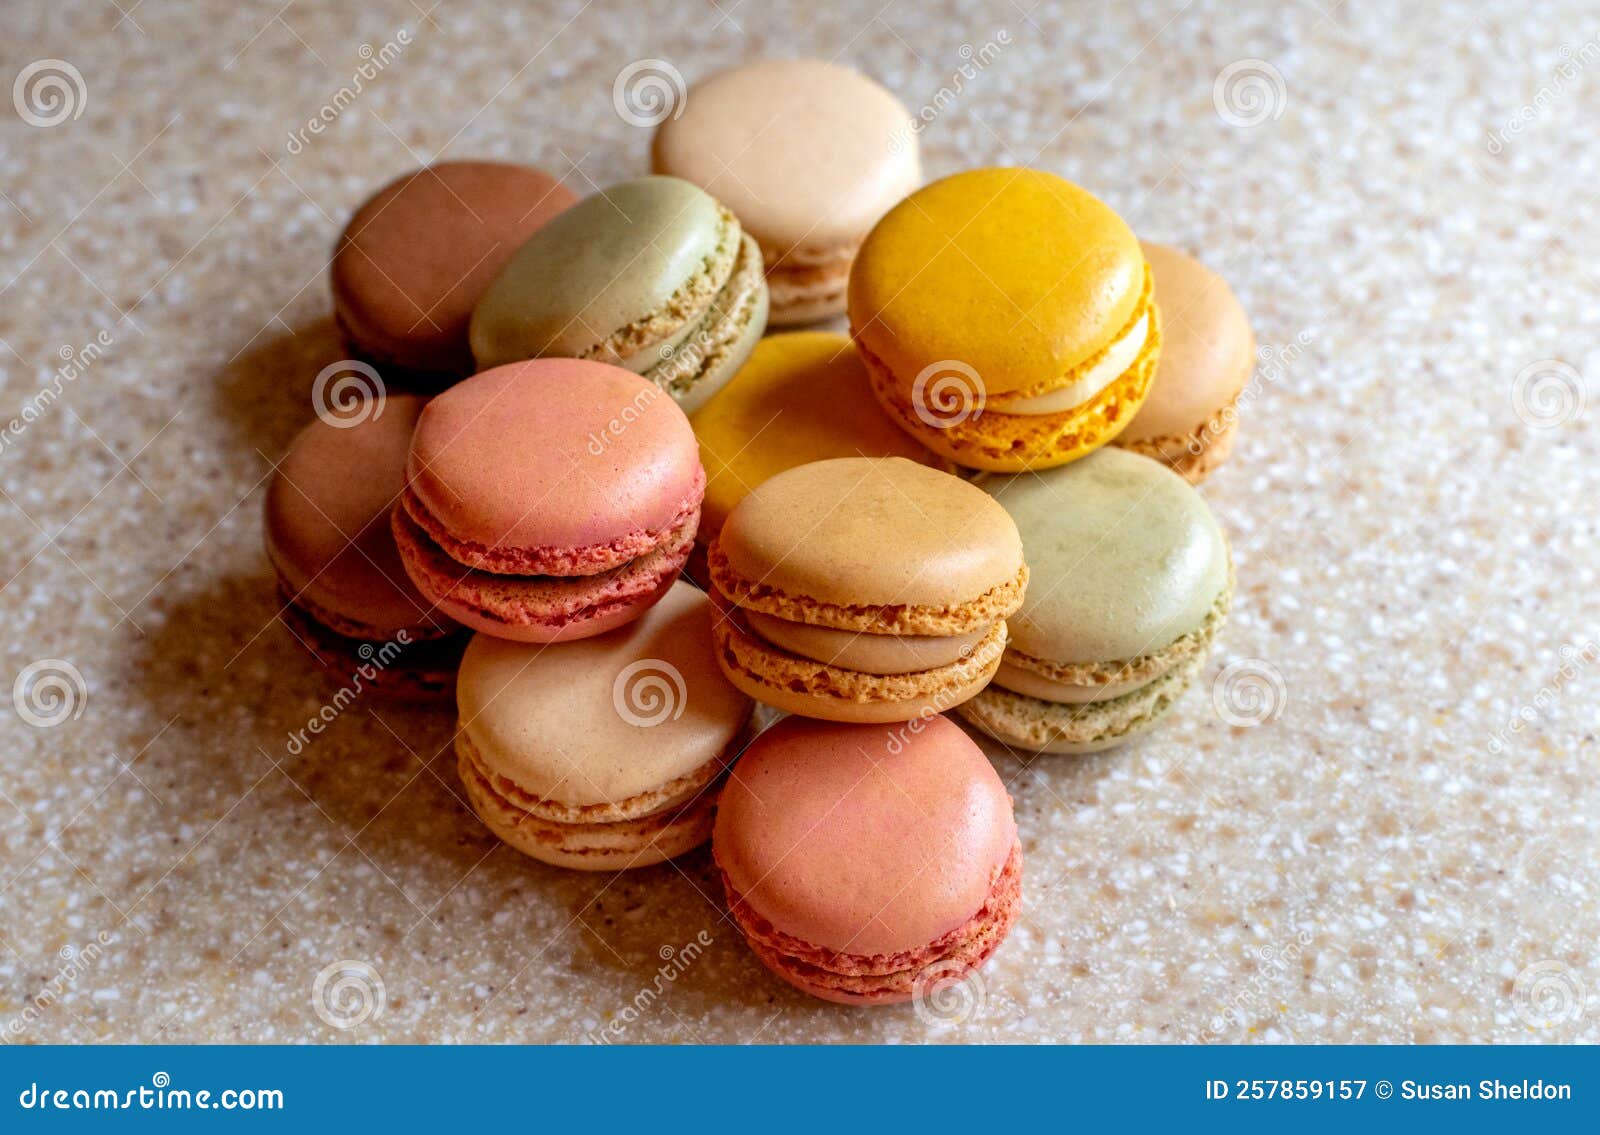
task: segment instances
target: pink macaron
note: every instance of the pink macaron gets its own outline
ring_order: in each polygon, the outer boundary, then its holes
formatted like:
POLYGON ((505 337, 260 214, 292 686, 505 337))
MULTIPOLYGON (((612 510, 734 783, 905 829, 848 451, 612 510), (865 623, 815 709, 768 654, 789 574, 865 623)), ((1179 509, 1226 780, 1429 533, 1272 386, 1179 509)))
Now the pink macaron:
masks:
POLYGON ((719 803, 712 844, 733 917, 761 962, 783 979, 816 997, 847 1004, 884 1004, 925 997, 970 976, 998 948, 1020 911, 1021 855, 1010 797, 976 743, 946 717, 932 716, 895 726, 839 724, 790 716, 760 735, 736 765, 719 803))
POLYGON ((684 412, 654 384, 618 366, 572 359, 539 359, 492 368, 459 384, 430 402, 418 421, 406 467, 406 486, 393 515, 394 532, 406 570, 424 595, 461 623, 494 636, 525 642, 553 642, 597 635, 636 619, 669 589, 691 550, 706 481, 695 438, 684 412))

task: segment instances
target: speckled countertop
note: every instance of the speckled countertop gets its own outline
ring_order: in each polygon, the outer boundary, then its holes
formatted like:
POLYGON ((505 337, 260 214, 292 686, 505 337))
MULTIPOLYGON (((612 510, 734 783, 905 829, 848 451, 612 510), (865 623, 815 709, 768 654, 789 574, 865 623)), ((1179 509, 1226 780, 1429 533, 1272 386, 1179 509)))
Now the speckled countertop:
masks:
POLYGON ((618 4, 252 3, 16 0, 0 22, 0 298, 0 526, 1 677, 0 786, 0 1036, 9 1041, 1552 1040, 1600 1039, 1599 709, 1600 297, 1599 24, 1582 4, 1447 4, 1404 18, 1389 4, 912 5, 618 4), (311 378, 342 354, 330 327, 325 258, 344 218, 371 188, 424 159, 481 155, 526 159, 563 174, 580 193, 643 170, 648 134, 613 109, 613 79, 633 60, 663 59, 687 79, 760 53, 834 56, 872 72, 931 119, 922 135, 929 174, 996 162, 1035 163, 1087 184, 1146 236, 1194 250, 1235 284, 1264 346, 1236 454, 1204 490, 1234 542, 1240 597, 1213 661, 1163 730, 1131 748, 1087 759, 995 757, 1015 797, 1028 862, 1023 920, 964 1004, 863 1011, 812 1004, 764 974, 724 918, 707 854, 618 878, 560 873, 501 848, 463 806, 450 752, 451 714, 359 699, 310 747, 288 742, 331 693, 279 627, 258 524, 264 479, 310 408, 311 378))

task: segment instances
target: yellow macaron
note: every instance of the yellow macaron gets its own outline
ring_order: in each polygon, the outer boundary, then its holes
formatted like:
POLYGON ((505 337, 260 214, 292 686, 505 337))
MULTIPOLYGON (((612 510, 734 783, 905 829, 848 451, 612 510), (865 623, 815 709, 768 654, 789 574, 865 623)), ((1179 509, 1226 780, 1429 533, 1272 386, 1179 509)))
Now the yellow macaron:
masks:
POLYGON ((735 506, 754 488, 778 473, 813 461, 844 457, 904 457, 923 464, 945 467, 942 461, 892 423, 871 395, 864 366, 848 337, 832 332, 808 331, 770 335, 759 342, 750 358, 723 391, 689 417, 700 446, 707 479, 698 540, 708 547, 735 506))
POLYGON ((847 299, 851 328, 879 401, 900 426, 934 451, 966 467, 1007 472, 1062 465, 1108 442, 1128 424, 1147 394, 1159 354, 1162 330, 1149 267, 1137 238, 1117 214, 1087 191, 1046 171, 991 167, 957 174, 920 189, 887 214, 868 235, 853 267, 847 299))

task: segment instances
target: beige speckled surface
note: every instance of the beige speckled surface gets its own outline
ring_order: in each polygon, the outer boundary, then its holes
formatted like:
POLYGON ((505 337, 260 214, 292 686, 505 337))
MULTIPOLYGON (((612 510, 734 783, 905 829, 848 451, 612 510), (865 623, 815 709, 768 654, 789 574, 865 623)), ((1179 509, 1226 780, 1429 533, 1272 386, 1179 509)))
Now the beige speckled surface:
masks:
MULTIPOLYGON (((183 3, 16 2, 0 16, 0 94, 35 59, 67 60, 85 83, 80 116, 33 127, 0 100, 0 395, 6 417, 40 409, 0 439, 0 656, 5 686, 39 660, 66 660, 84 683, 61 724, 37 726, 0 701, 0 1035, 9 1040, 1152 1040, 1600 1040, 1597 528, 1600 330, 1596 27, 1578 3, 1451 5, 1399 20, 1385 4, 970 7, 721 5, 683 16, 664 3, 446 6, 183 3), (258 520, 269 465, 311 413, 312 378, 342 354, 329 324, 325 258, 346 214, 372 188, 429 156, 526 158, 565 175, 578 192, 645 170, 648 134, 613 111, 612 81, 631 60, 669 59, 687 79, 760 53, 815 54, 866 66, 913 107, 941 107, 922 135, 930 177, 974 163, 1033 162, 1085 183, 1121 210, 1141 235, 1196 251, 1238 289, 1269 360, 1245 397, 1237 451, 1204 490, 1234 542, 1240 594, 1214 660, 1162 730, 1134 748, 1082 760, 996 758, 1016 800, 1027 865, 1024 918, 984 975, 984 994, 954 1023, 908 1007, 873 1012, 811 1004, 762 972, 724 916, 707 856, 618 878, 561 874, 501 849, 463 806, 450 751, 451 715, 359 698, 307 746, 287 741, 332 695, 279 626, 258 520), (312 1009, 318 972, 341 959, 364 963, 383 981, 384 1003, 356 1028, 336 1030, 312 1009), (1212 99, 1219 72, 1246 58, 1270 61, 1283 82, 1254 127, 1225 123, 1212 99), (410 40, 320 136, 289 140, 402 27, 410 40), (1267 721, 1230 726, 1211 696, 1264 672, 1267 721), (104 355, 55 391, 51 372, 100 335, 104 355)), ((1225 709, 1234 722, 1261 716, 1247 697, 1225 709)))

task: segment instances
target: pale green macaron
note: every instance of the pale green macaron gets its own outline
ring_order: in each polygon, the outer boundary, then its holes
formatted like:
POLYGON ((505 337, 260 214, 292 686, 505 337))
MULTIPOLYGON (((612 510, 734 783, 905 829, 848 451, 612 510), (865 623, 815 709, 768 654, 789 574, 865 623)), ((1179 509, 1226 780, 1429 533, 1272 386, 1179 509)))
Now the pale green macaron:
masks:
POLYGON ((1108 447, 1058 469, 987 478, 980 482, 1009 512, 1021 532, 1030 578, 1022 609, 1008 620, 1011 637, 992 685, 956 711, 992 737, 1017 749, 1058 753, 1088 753, 1112 747, 1151 728, 1169 710, 1203 664, 1231 604, 1233 581, 1228 543, 1205 501, 1184 479, 1153 459, 1108 447))
POLYGON ((728 208, 689 182, 669 177, 646 177, 606 188, 558 214, 517 251, 487 289, 471 316, 470 343, 479 371, 538 356, 591 359, 623 366, 650 379, 690 412, 706 401, 740 368, 765 330, 769 303, 762 253, 728 208))

